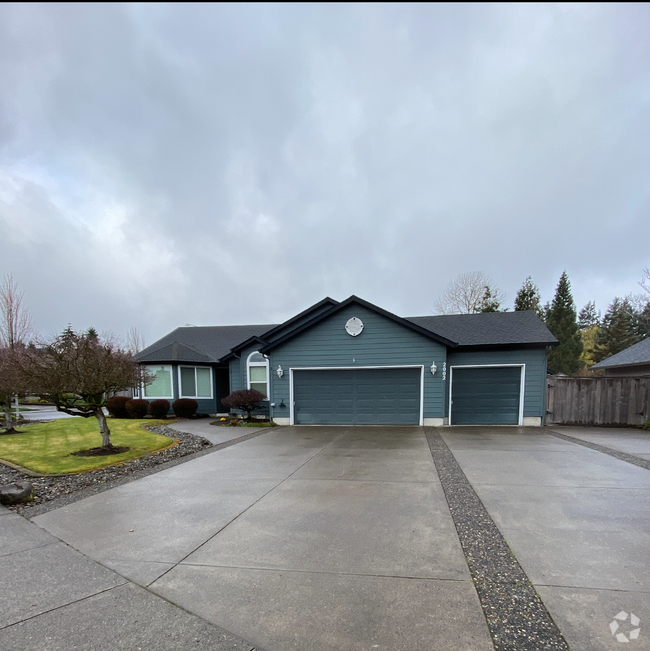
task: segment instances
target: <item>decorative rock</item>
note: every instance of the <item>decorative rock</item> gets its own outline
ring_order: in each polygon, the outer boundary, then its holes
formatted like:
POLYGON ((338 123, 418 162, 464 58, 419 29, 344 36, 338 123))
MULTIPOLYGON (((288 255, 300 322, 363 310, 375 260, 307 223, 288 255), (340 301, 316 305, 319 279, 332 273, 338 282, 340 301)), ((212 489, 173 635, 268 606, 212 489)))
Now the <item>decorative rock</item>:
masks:
POLYGON ((0 503, 7 505, 16 504, 31 496, 33 492, 33 485, 28 481, 20 481, 15 483, 0 486, 0 503))

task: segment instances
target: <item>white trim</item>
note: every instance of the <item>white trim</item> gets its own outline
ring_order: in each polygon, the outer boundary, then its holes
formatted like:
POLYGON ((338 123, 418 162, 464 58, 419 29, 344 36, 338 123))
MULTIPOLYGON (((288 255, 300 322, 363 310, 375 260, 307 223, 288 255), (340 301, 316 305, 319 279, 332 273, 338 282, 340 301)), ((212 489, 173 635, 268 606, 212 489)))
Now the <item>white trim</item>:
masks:
POLYGON ((163 368, 168 369, 170 378, 171 391, 172 395, 166 396, 146 396, 146 388, 144 384, 142 384, 142 395, 143 399, 151 400, 160 399, 174 399, 173 374, 173 366, 170 364, 145 364, 145 369, 153 368, 157 368, 159 369, 163 368))
POLYGON ((295 405, 294 398, 294 371, 313 370, 320 370, 324 371, 331 370, 373 370, 388 369, 417 368, 421 369, 420 378, 420 403, 419 426, 423 426, 424 398, 424 365, 416 364, 412 365, 369 366, 337 366, 315 367, 292 367, 289 369, 290 375, 290 425, 295 425, 295 416, 294 409, 295 405))
POLYGON ((178 392, 180 398, 203 399, 214 399, 213 375, 213 371, 211 367, 198 365, 179 364, 177 368, 178 380, 178 392), (198 384, 196 370, 198 368, 206 368, 210 371, 209 375, 210 379, 210 396, 183 395, 182 391, 181 368, 193 368, 195 377, 195 390, 198 390, 198 384))
POLYGON ((518 421, 517 426, 523 425, 524 398, 525 392, 525 363, 523 364, 486 364, 464 365, 454 365, 449 367, 449 398, 448 423, 452 425, 452 405, 453 383, 453 370, 457 368, 459 369, 476 368, 496 368, 517 367, 521 368, 519 406, 518 421))
POLYGON ((246 362, 246 375, 247 389, 251 388, 250 374, 249 369, 252 367, 266 367, 266 396, 265 400, 270 400, 270 362, 269 358, 258 351, 253 351, 248 356, 246 362), (265 358, 265 362, 251 362, 249 358, 257 354, 265 358))

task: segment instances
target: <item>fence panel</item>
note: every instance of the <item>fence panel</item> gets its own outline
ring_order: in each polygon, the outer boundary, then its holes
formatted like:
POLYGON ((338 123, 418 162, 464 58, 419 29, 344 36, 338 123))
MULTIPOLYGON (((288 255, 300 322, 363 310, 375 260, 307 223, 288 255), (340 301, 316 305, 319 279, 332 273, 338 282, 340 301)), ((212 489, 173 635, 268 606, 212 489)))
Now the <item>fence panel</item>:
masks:
POLYGON ((650 421, 650 377, 577 378, 549 376, 547 386, 547 405, 546 424, 553 424, 611 426, 638 426, 650 421))

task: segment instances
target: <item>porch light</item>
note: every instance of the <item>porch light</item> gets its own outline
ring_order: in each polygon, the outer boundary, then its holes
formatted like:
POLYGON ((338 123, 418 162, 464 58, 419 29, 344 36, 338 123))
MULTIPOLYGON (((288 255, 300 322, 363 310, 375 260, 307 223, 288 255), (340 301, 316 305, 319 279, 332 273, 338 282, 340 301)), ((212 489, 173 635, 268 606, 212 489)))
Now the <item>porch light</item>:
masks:
POLYGON ((279 365, 276 371, 278 377, 281 378, 283 375, 283 370, 280 365, 279 365))
POLYGON ((437 367, 434 360, 430 368, 432 375, 436 375, 435 374, 437 370, 437 367))

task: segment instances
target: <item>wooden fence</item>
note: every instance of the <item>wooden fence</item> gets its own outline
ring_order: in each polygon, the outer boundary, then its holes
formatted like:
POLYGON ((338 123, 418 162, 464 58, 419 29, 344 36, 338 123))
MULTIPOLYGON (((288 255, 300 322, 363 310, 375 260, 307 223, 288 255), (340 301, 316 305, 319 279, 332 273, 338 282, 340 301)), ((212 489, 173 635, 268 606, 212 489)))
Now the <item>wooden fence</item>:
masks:
POLYGON ((650 421, 650 377, 576 378, 551 376, 547 378, 547 424, 611 426, 638 426, 650 421))

